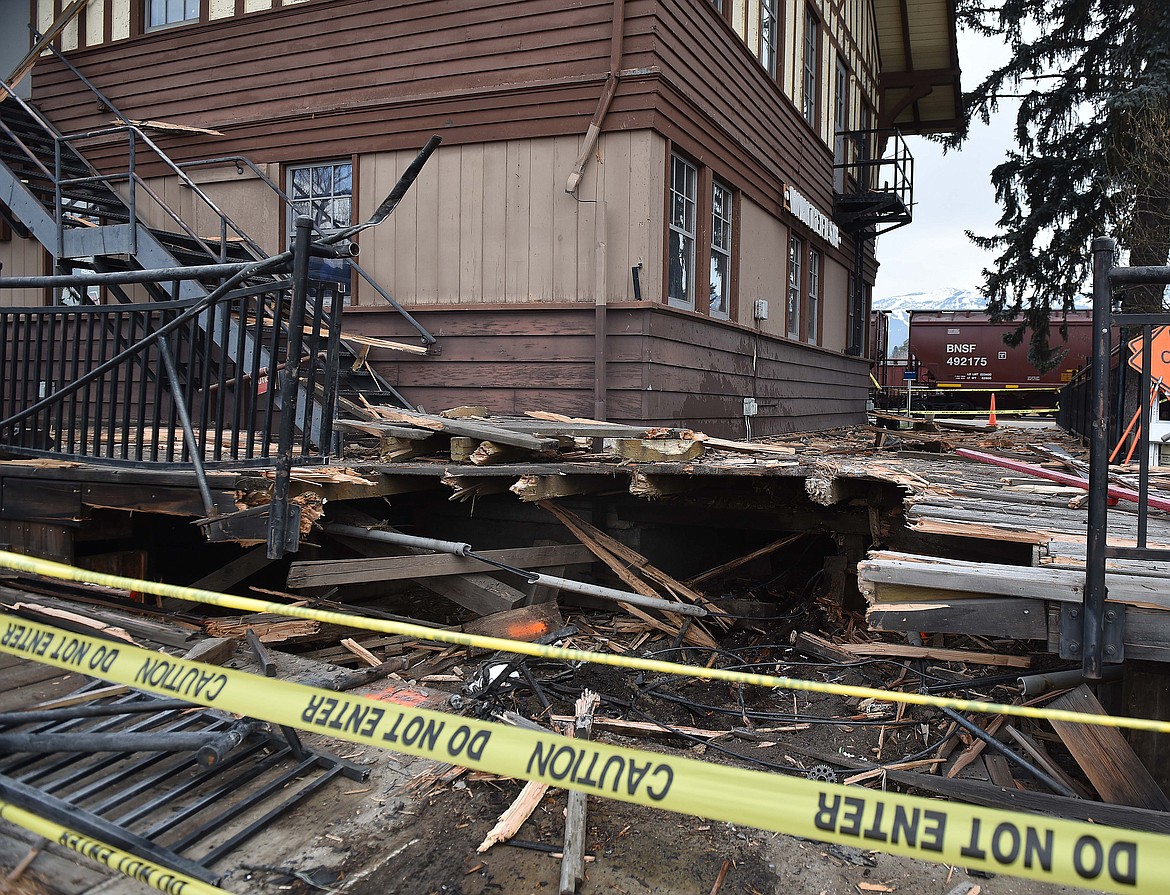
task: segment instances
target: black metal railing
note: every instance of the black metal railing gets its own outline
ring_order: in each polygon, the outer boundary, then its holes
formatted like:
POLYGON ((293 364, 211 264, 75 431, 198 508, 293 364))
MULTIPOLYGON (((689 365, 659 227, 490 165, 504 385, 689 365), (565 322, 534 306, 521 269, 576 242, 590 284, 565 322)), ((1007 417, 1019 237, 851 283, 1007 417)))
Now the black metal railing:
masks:
POLYGON ((839 132, 835 137, 834 159, 835 199, 834 220, 847 232, 874 236, 911 223, 913 207, 913 176, 914 160, 902 134, 896 129, 839 132))
POLYGON ((1077 646, 1087 678, 1099 679, 1104 661, 1121 662, 1120 634, 1125 614, 1106 611, 1105 565, 1108 558, 1148 561, 1170 559, 1170 548, 1148 543, 1149 509, 1170 510, 1170 499, 1150 493, 1150 475, 1153 418, 1166 382, 1162 371, 1170 366, 1170 314, 1113 313, 1113 294, 1116 287, 1149 284, 1170 285, 1170 267, 1118 267, 1114 262, 1118 244, 1110 238, 1093 241, 1094 267, 1093 294, 1093 355, 1088 428, 1090 441, 1089 505, 1083 621, 1077 646), (1135 546, 1108 545, 1108 502, 1114 495, 1135 501, 1137 508, 1137 533, 1135 546), (1136 488, 1111 487, 1109 466, 1132 436, 1130 454, 1137 453, 1138 473, 1136 488), (1115 326, 1125 332, 1116 364, 1112 364, 1111 340, 1115 326), (1118 423, 1129 418, 1112 448, 1109 425, 1111 405, 1118 423), (1125 385, 1127 364, 1141 374, 1136 389, 1125 385), (1126 393, 1137 393, 1127 414, 1126 393), (1118 387, 1110 389, 1111 378, 1118 387))
MULTIPOLYGON (((87 461, 149 466, 270 465, 277 454, 280 419, 291 421, 297 433, 292 448, 298 462, 316 462, 330 453, 336 393, 340 298, 321 283, 306 291, 303 308, 296 307, 291 281, 286 277, 260 286, 217 290, 204 299, 126 304, 0 309, 0 375, 6 385, 0 395, 0 451, 10 456, 55 456, 87 461), (296 385, 283 390, 277 386, 279 375, 291 366, 297 370, 296 385), (298 313, 303 321, 294 332, 289 323, 298 313), (322 416, 314 436, 313 413, 322 416), (318 400, 296 400, 299 394, 318 400)), ((141 280, 150 271, 74 277, 50 277, 0 281, 0 288, 42 279, 51 288, 60 280, 141 280)), ((245 265, 220 265, 223 274, 245 265)), ((196 267, 185 275, 201 275, 196 267)))

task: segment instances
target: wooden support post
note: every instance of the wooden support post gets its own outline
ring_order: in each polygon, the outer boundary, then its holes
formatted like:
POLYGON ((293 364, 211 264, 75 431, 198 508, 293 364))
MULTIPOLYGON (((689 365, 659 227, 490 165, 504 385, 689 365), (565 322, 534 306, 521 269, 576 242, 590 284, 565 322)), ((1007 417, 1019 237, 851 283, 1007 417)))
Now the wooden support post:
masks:
MULTIPOLYGON (((572 789, 568 796, 563 854, 559 890, 560 895, 574 895, 577 886, 584 878, 584 840, 586 828, 586 794, 572 789)), ((576 702, 576 717, 574 725, 569 729, 569 736, 589 740, 591 736, 593 715, 600 699, 597 694, 586 690, 576 702)))

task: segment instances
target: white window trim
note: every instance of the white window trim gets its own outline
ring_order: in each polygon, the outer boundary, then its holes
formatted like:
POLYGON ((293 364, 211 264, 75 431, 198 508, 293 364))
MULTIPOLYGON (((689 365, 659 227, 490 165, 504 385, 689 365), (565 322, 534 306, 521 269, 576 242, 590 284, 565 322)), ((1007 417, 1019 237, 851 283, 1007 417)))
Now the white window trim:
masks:
POLYGON ((818 91, 819 45, 819 34, 820 24, 810 7, 806 7, 803 27, 802 48, 802 113, 807 123, 816 128, 817 123, 817 111, 819 103, 818 91))
POLYGON ((667 297, 671 306, 695 310, 695 286, 697 258, 698 186, 699 179, 697 166, 678 154, 671 154, 668 232, 667 252, 671 251, 669 234, 678 234, 679 239, 689 246, 683 267, 684 277, 684 295, 678 296, 671 293, 672 287, 670 269, 674 259, 668 257, 667 297), (676 189, 675 170, 678 165, 684 166, 685 182, 681 193, 676 189), (683 221, 676 224, 675 206, 680 199, 684 205, 683 221))
POLYGON ((807 342, 811 344, 819 344, 818 331, 820 322, 821 298, 821 272, 823 265, 823 255, 817 248, 810 246, 808 254, 808 286, 807 295, 808 299, 806 320, 807 334, 807 342))
POLYGON ((710 316, 717 319, 729 319, 731 314, 733 249, 734 241, 734 194, 730 187, 713 178, 711 194, 711 215, 712 219, 711 238, 711 261, 712 275, 708 284, 709 291, 714 281, 714 259, 718 255, 726 259, 724 282, 724 310, 717 310, 713 307, 709 308, 710 316), (722 218, 717 217, 715 211, 715 200, 716 190, 724 193, 722 218), (725 244, 720 244, 720 236, 725 236, 725 244))
MULTIPOLYGON (((187 0, 183 0, 184 12, 184 17, 173 20, 168 20, 156 23, 152 22, 152 0, 141 0, 144 4, 144 31, 153 32, 201 21, 203 12, 203 0, 196 0, 194 17, 187 17, 187 0)), ((167 0, 163 0, 164 11, 169 6, 167 0)))
POLYGON ((786 331, 788 338, 799 339, 800 333, 800 303, 802 291, 801 274, 801 267, 803 262, 804 242, 798 237, 792 234, 789 238, 789 259, 788 286, 786 302, 786 331))

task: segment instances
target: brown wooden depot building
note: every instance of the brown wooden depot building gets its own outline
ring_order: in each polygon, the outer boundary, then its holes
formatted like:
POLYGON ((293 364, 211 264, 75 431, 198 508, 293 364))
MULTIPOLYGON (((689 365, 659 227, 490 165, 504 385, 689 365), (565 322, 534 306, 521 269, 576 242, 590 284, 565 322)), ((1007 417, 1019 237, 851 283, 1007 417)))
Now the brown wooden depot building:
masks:
MULTIPOLYGON (((411 404, 431 410, 474 402, 502 414, 537 408, 625 422, 682 424, 737 437, 858 422, 864 412, 868 380, 865 333, 876 266, 874 236, 910 221, 912 163, 901 136, 959 129, 962 117, 953 0, 202 0, 2 0, 5 22, 31 22, 29 38, 8 36, 0 62, 31 109, 64 135, 88 134, 69 144, 124 197, 137 193, 135 216, 153 228, 218 239, 222 228, 208 202, 269 254, 285 248, 294 212, 309 213, 325 229, 367 219, 432 133, 444 141, 391 219, 359 236, 361 276, 341 265, 331 272, 348 287, 345 331, 415 343, 416 330, 386 299, 393 298, 436 340, 425 355, 372 346, 366 358, 411 404), (18 65, 42 33, 45 47, 18 65)), ((52 209, 50 231, 12 188, 1 190, 0 256, 5 276, 41 274, 131 257, 140 267, 166 266, 141 248, 97 239, 109 214, 94 204, 52 209)), ((63 300, 61 296, 17 289, 0 294, 5 304, 31 305, 63 300)), ((112 300, 96 288, 89 300, 112 300)))

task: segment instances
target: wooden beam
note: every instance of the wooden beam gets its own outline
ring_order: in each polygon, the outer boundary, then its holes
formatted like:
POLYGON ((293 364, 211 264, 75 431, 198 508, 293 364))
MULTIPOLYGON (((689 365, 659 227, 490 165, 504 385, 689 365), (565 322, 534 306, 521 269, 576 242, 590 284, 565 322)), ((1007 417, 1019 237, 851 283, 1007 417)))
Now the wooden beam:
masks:
MULTIPOLYGON (((577 887, 585 877, 584 842, 586 831, 586 793, 575 790, 569 790, 559 890, 559 895, 574 895, 577 887)), ((596 693, 586 690, 576 702, 576 717, 573 725, 569 727, 567 733, 570 738, 590 740, 592 735, 593 715, 601 699, 596 693)))
MULTIPOLYGON (((266 556, 266 545, 259 545, 250 549, 235 559, 189 585, 193 588, 222 592, 269 565, 273 561, 266 556)), ((184 602, 175 600, 176 606, 186 606, 184 602)))
POLYGON ((557 475, 523 475, 509 490, 526 502, 534 502, 561 497, 595 493, 615 489, 615 483, 611 478, 603 476, 555 474, 557 475))
POLYGON ((984 598, 973 597, 968 599, 894 603, 877 603, 867 608, 866 619, 872 629, 884 631, 924 632, 987 635, 1017 639, 1048 639, 1048 628, 1046 604, 1040 600, 984 598))
MULTIPOLYGON (((389 556, 352 559, 294 562, 290 567, 287 580, 288 586, 294 588, 323 587, 366 582, 420 579, 497 570, 494 566, 476 559, 440 553, 411 556, 389 556)), ((528 569, 537 569, 554 566, 586 564, 594 561, 593 554, 582 545, 552 546, 478 551, 481 555, 508 565, 528 569)))
MULTIPOLYGON (((431 578, 418 579, 419 585, 480 615, 516 608, 526 602, 526 594, 487 575, 479 574, 468 574, 431 578)), ((368 556, 407 555, 417 556, 428 552, 419 549, 375 542, 357 538, 338 538, 356 551, 368 556)))
MULTIPOLYGON (((1170 801, 1117 729, 1095 725, 1049 719, 1051 724, 1104 801, 1111 803, 1170 812, 1170 801)), ((1049 708, 1099 715, 1108 714, 1086 685, 1082 685, 1050 702, 1049 708)))
POLYGON ((615 444, 614 450, 617 455, 626 459, 642 462, 678 462, 694 460, 702 455, 704 450, 704 442, 690 439, 618 439, 615 444))
POLYGON ((838 644, 836 648, 854 656, 890 656, 902 658, 924 658, 939 661, 964 662, 974 664, 1023 668, 1031 667, 1031 657, 954 649, 915 646, 906 644, 870 643, 868 644, 838 644))

